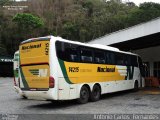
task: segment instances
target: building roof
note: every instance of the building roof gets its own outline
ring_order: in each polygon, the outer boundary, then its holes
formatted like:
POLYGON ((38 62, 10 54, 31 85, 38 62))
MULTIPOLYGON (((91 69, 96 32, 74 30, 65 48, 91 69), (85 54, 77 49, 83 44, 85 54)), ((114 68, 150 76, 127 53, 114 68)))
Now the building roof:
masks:
POLYGON ((92 40, 89 42, 87 43, 93 44, 97 44, 110 45, 118 43, 132 40, 138 38, 154 34, 159 33, 160 33, 160 17, 155 19, 154 19, 150 21, 136 25, 119 31, 111 33, 96 39, 92 40))

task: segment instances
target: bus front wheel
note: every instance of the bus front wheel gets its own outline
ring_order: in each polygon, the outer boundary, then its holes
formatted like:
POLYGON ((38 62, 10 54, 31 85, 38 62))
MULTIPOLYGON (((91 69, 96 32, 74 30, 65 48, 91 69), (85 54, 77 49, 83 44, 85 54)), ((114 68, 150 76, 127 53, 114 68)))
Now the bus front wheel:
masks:
POLYGON ((101 88, 100 90, 99 84, 98 86, 97 84, 93 86, 93 89, 91 93, 91 98, 90 96, 91 100, 92 101, 94 102, 99 100, 100 98, 101 92, 101 88))
POLYGON ((83 104, 87 103, 89 99, 89 91, 87 87, 85 86, 83 86, 80 91, 80 98, 78 99, 78 103, 83 104))

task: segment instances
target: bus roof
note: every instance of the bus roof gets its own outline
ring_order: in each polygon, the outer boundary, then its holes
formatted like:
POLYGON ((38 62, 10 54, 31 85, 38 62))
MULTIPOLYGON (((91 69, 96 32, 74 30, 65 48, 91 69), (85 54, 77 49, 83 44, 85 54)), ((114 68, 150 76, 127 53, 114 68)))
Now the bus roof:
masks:
POLYGON ((79 42, 77 41, 67 40, 60 37, 56 37, 51 35, 43 37, 31 38, 20 43, 22 44, 36 40, 43 40, 52 39, 56 41, 60 41, 64 42, 71 43, 79 45, 81 45, 94 48, 98 48, 99 49, 112 51, 121 53, 134 55, 139 56, 139 55, 129 52, 122 51, 117 48, 109 46, 107 46, 100 44, 91 44, 79 42))
POLYGON ((102 45, 103 44, 91 44, 85 43, 74 41, 64 39, 60 37, 60 39, 55 39, 57 40, 66 42, 76 44, 85 46, 90 47, 96 48, 104 50, 109 50, 110 51, 122 53, 127 54, 138 56, 139 56, 139 55, 129 52, 119 50, 119 49, 114 47, 102 45))
POLYGON ((51 38, 53 36, 46 36, 44 37, 31 38, 23 41, 22 40, 21 44, 24 44, 28 42, 39 40, 47 40, 51 38))

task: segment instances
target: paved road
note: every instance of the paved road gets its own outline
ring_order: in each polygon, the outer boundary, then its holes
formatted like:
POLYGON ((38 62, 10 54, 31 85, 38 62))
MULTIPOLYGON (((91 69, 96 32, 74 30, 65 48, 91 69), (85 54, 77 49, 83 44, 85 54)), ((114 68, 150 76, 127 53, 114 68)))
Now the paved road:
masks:
POLYGON ((94 102, 90 102, 86 104, 80 105, 78 104, 73 100, 74 101, 57 102, 52 103, 48 101, 44 101, 26 100, 19 97, 15 91, 14 91, 12 78, 0 78, 0 112, 1 114, 5 113, 12 114, 91 114, 102 113, 100 114, 107 113, 105 114, 112 113, 117 113, 121 114, 126 113, 124 114, 141 113, 146 113, 150 114, 155 113, 160 113, 160 95, 153 95, 145 94, 141 92, 134 93, 130 91, 124 92, 120 92, 112 94, 103 95, 100 101, 94 102))

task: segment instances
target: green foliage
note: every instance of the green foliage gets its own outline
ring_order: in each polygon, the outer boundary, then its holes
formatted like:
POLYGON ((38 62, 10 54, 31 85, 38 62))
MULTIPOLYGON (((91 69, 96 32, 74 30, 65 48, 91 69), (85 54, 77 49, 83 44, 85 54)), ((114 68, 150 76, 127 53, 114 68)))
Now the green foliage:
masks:
POLYGON ((131 25, 139 24, 139 23, 148 21, 152 19, 156 18, 160 16, 160 4, 155 3, 151 2, 146 2, 142 4, 140 4, 139 8, 135 8, 131 10, 130 14, 128 16, 128 23, 131 25))
POLYGON ((145 10, 149 10, 156 9, 160 10, 160 5, 158 3, 150 2, 147 2, 140 4, 139 8, 145 10))
POLYGON ((64 31, 62 36, 69 39, 75 39, 74 36, 78 34, 78 26, 77 25, 70 22, 68 22, 64 24, 63 27, 63 31, 64 31))
MULTIPOLYGON (((93 12, 94 4, 93 0, 86 0, 82 3, 82 7, 87 10, 87 13, 88 17, 92 17, 91 16, 93 12)), ((95 1, 96 0, 94 0, 94 1, 95 1)))
MULTIPOLYGON (((113 0, 106 2, 106 0, 44 0, 39 1, 35 0, 31 0, 28 9, 26 9, 21 13, 16 12, 10 13, 3 9, 3 12, 0 11, 0 38, 1 44, 3 48, 7 48, 7 52, 12 55, 18 48, 19 43, 22 41, 32 37, 36 37, 50 35, 60 36, 66 39, 69 39, 75 41, 87 42, 88 41, 102 36, 109 33, 122 29, 153 19, 160 16, 160 4, 151 2, 142 4, 138 7, 132 2, 126 4, 117 2, 113 0)), ((10 0, 1 0, 0 5, 12 4, 7 2, 10 0)))
POLYGON ((43 26, 44 24, 43 20, 38 17, 33 15, 29 13, 19 13, 17 14, 13 17, 12 21, 16 23, 18 26, 19 27, 23 29, 29 30, 39 28, 43 26))
POLYGON ((0 0, 0 6, 3 6, 10 3, 10 0, 0 0))
POLYGON ((0 55, 7 55, 7 51, 6 46, 3 45, 1 41, 0 42, 0 55))
POLYGON ((160 4, 156 3, 150 2, 147 3, 146 1, 145 3, 141 4, 139 8, 139 9, 143 11, 141 17, 142 15, 143 21, 147 21, 160 16, 160 4))

